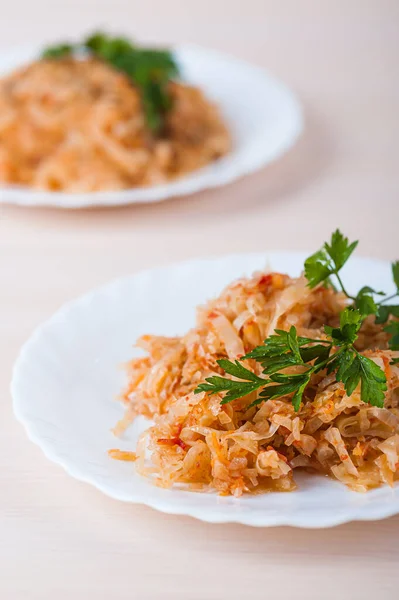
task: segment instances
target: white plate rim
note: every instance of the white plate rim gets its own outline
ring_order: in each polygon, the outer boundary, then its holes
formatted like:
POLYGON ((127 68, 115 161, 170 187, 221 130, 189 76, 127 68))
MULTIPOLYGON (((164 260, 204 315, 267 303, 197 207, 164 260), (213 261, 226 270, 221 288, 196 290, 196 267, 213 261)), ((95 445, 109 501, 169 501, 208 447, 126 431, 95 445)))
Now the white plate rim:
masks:
MULTIPOLYGON (((133 188, 119 191, 103 191, 84 193, 50 192, 0 184, 0 204, 13 204, 28 207, 50 207, 68 209, 121 206, 159 202, 169 199, 193 194, 210 189, 221 187, 253 173, 278 159, 294 145, 303 132, 304 126, 304 117, 301 105, 296 95, 287 85, 266 70, 260 67, 226 53, 193 44, 178 44, 171 47, 177 57, 186 55, 218 60, 237 67, 268 83, 272 92, 278 93, 287 107, 289 118, 285 124, 278 142, 274 147, 262 153, 261 149, 251 156, 249 152, 229 168, 220 169, 217 162, 169 183, 155 186, 133 188)), ((10 61, 23 61, 23 57, 34 57, 40 53, 40 47, 20 46, 2 50, 0 57, 0 74, 8 69, 1 66, 6 56, 11 56, 10 61)), ((234 148, 231 156, 227 155, 227 159, 234 157, 234 148)))
MULTIPOLYGON (((205 522, 216 523, 237 523, 257 527, 291 526, 309 529, 327 528, 354 521, 370 521, 383 519, 399 513, 399 494, 392 495, 392 503, 370 504, 337 516, 331 515, 327 517, 310 519, 299 515, 293 516, 266 514, 253 516, 249 512, 241 514, 232 512, 219 513, 187 505, 182 509, 182 505, 173 501, 173 490, 166 501, 155 496, 143 498, 140 494, 126 496, 117 492, 111 487, 99 482, 90 475, 85 475, 76 465, 72 465, 58 450, 45 442, 36 428, 35 423, 24 410, 18 391, 21 367, 32 349, 45 331, 76 306, 90 303, 97 294, 106 293, 118 286, 122 286, 134 277, 150 274, 155 275, 172 267, 183 267, 194 263, 206 266, 217 260, 229 259, 244 256, 256 259, 260 257, 273 260, 273 255, 301 258, 308 256, 310 252, 268 251, 264 253, 240 253, 182 261, 159 267, 140 270, 129 276, 121 277, 99 286, 61 306, 51 317, 35 328, 28 340, 23 344, 13 367, 10 387, 15 417, 23 426, 30 440, 41 448, 46 457, 63 468, 69 475, 78 480, 89 484, 112 498, 129 503, 145 505, 167 514, 190 516, 205 522)), ((386 266, 388 261, 363 257, 354 259, 364 264, 372 262, 376 268, 386 266)), ((397 484, 393 491, 399 492, 399 488, 397 484)))

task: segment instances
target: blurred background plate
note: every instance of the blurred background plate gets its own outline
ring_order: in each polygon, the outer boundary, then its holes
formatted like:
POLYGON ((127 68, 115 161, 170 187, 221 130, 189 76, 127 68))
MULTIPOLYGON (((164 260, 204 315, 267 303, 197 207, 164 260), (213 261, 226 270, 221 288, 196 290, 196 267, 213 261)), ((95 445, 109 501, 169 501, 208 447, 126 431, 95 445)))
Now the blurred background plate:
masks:
MULTIPOLYGON (((133 343, 142 334, 172 335, 183 334, 194 325, 195 307, 220 292, 223 287, 237 277, 263 269, 268 264, 275 270, 295 275, 299 274, 307 253, 231 254, 217 259, 194 260, 146 271, 115 281, 66 305, 36 331, 23 348, 14 369, 12 391, 16 416, 24 425, 30 438, 42 448, 48 458, 61 465, 74 477, 91 484, 113 498, 129 502, 146 504, 163 512, 191 516, 210 522, 235 522, 256 526, 289 525, 303 527, 327 527, 354 520, 378 519, 399 513, 399 485, 392 488, 385 486, 362 494, 351 491, 337 481, 316 474, 295 473, 298 489, 290 493, 272 493, 238 498, 222 497, 212 493, 196 493, 174 488, 170 490, 157 487, 136 473, 133 464, 112 460, 107 453, 108 449, 134 450, 138 435, 149 423, 138 418, 121 439, 114 438, 110 430, 123 415, 124 407, 114 400, 124 385, 125 377, 119 366, 133 356, 133 343)), ((350 293, 356 292, 367 282, 375 287, 390 290, 392 286, 390 264, 382 261, 354 258, 344 268, 346 280, 350 282, 350 293)))
MULTIPOLYGON (((227 156, 208 166, 167 184, 112 192, 70 193, 41 191, 9 186, 0 188, 0 202, 30 206, 53 206, 65 208, 78 208, 92 206, 111 206, 160 201, 173 197, 191 194, 206 189, 224 185, 253 172, 278 158, 294 144, 303 129, 303 118, 301 108, 293 93, 282 83, 261 69, 224 54, 192 45, 179 45, 173 49, 182 71, 182 77, 186 81, 200 87, 221 109, 233 137, 233 150, 227 156)), ((6 51, 0 58, 0 76, 14 69, 35 59, 40 56, 41 48, 23 48, 6 51)))

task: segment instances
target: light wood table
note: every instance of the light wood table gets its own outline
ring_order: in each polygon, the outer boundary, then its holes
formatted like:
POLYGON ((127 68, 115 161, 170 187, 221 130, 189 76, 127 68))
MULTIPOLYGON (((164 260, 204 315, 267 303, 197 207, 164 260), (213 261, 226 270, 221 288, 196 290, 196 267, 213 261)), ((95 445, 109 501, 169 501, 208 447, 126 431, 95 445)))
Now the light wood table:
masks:
POLYGON ((374 598, 390 600, 398 597, 399 516, 376 523, 354 523, 328 530, 258 529, 232 525, 209 525, 191 519, 160 514, 148 508, 116 502, 68 476, 32 445, 13 417, 9 389, 11 368, 20 346, 33 329, 64 302, 110 279, 147 267, 184 258, 239 251, 316 248, 337 225, 350 236, 361 238, 361 253, 389 259, 398 258, 399 190, 398 139, 399 80, 396 73, 399 41, 399 5, 396 0, 285 0, 248 0, 244 3, 228 0, 80 1, 14 0, 3 7, 0 25, 0 49, 8 44, 64 38, 100 25, 138 35, 147 41, 192 41, 224 50, 264 66, 285 80, 301 97, 306 111, 306 132, 294 150, 277 163, 251 177, 220 190, 152 206, 73 212, 5 207, 1 211, 0 234, 0 598, 6 600, 170 599, 174 600, 294 598, 356 600, 374 598))

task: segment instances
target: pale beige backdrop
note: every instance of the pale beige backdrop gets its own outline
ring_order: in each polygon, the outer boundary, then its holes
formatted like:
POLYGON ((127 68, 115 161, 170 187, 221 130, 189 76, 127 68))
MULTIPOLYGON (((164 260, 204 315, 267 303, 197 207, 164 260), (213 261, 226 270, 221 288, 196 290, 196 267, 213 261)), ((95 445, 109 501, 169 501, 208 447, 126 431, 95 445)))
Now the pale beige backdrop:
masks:
POLYGON ((295 149, 272 167, 226 188, 153 206, 75 212, 2 208, 0 231, 0 598, 6 600, 126 600, 195 600, 288 598, 361 600, 398 598, 399 517, 376 523, 355 523, 330 530, 254 529, 234 525, 209 525, 187 518, 167 516, 146 508, 119 503, 68 477, 28 441, 21 427, 13 420, 8 386, 12 364, 20 346, 36 324, 50 316, 62 303, 109 279, 143 268, 184 258, 235 251, 316 248, 337 225, 351 236, 361 237, 361 253, 389 259, 399 256, 398 228, 399 222, 399 82, 398 78, 399 4, 396 0, 74 0, 0 0, 0 50, 10 44, 56 40, 101 26, 124 31, 148 42, 192 41, 236 54, 268 69, 286 81, 300 95, 306 111, 306 133, 295 149))

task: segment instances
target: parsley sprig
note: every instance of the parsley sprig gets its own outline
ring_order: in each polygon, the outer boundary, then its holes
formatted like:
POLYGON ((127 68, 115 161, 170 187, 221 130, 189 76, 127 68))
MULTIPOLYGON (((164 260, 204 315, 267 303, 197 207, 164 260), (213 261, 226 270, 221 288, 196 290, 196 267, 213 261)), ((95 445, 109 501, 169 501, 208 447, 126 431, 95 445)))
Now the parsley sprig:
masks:
POLYGON ((41 56, 46 59, 57 60, 75 54, 84 53, 98 58, 110 64, 118 70, 126 74, 138 88, 140 92, 147 124, 154 133, 161 131, 166 113, 171 108, 171 99, 167 89, 169 81, 178 77, 179 73, 178 67, 171 52, 165 50, 141 48, 133 45, 124 38, 107 36, 103 33, 96 33, 81 43, 75 44, 64 43, 47 48, 41 56))
MULTIPOLYGON (((399 306, 386 303, 399 295, 399 261, 392 264, 392 273, 397 292, 388 297, 368 286, 363 287, 356 296, 349 295, 343 283, 340 271, 354 251, 358 242, 350 243, 338 229, 332 236, 330 243, 325 243, 322 249, 310 256, 305 262, 305 273, 310 289, 322 284, 334 285, 333 278, 352 304, 341 312, 339 327, 324 326, 325 338, 315 339, 298 336, 296 328, 292 326, 289 331, 277 330, 260 345, 239 360, 233 362, 227 359, 217 361, 220 368, 234 379, 216 375, 208 378, 196 388, 195 393, 224 394, 221 404, 225 404, 257 391, 257 397, 249 406, 255 406, 269 399, 275 399, 291 395, 293 406, 298 411, 312 376, 320 371, 335 372, 337 381, 342 382, 348 397, 360 386, 361 401, 383 408, 387 385, 385 373, 375 362, 359 353, 355 346, 362 325, 367 315, 374 314, 376 323, 387 323, 384 330, 391 335, 390 347, 395 350, 399 349, 399 322, 388 318, 399 317, 399 306), (262 376, 257 375, 242 363, 253 359, 262 366, 262 376), (377 302, 379 296, 385 297, 377 302)), ((392 363, 397 364, 399 359, 394 358, 392 363)))
POLYGON ((332 235, 331 242, 324 244, 322 248, 309 257, 305 262, 305 275, 309 283, 309 287, 313 288, 322 282, 328 281, 330 277, 334 275, 337 279, 342 290, 348 297, 354 299, 346 291, 340 276, 339 272, 345 264, 357 246, 358 242, 349 243, 348 239, 344 237, 340 231, 336 230, 332 235))
MULTIPOLYGON (((305 275, 308 280, 309 287, 313 288, 320 284, 328 285, 335 278, 340 289, 360 312, 364 318, 369 315, 375 315, 375 323, 384 324, 392 317, 399 318, 399 305, 388 303, 399 296, 399 261, 392 263, 392 276, 396 290, 392 295, 386 296, 384 292, 375 290, 369 286, 364 286, 355 297, 348 293, 342 281, 340 271, 350 257, 357 246, 357 241, 350 243, 346 237, 337 229, 332 235, 330 243, 325 243, 321 249, 309 257, 305 262, 305 275)), ((391 334, 390 349, 399 350, 399 321, 390 321, 388 325, 384 328, 386 332, 391 334)))
POLYGON ((276 330, 275 334, 266 339, 263 345, 257 347, 240 360, 253 359, 260 363, 267 378, 258 376, 242 365, 240 361, 232 362, 226 359, 219 360, 218 364, 226 373, 237 378, 233 380, 218 376, 209 377, 195 389, 195 393, 206 392, 213 394, 227 392, 221 403, 225 404, 263 388, 258 397, 250 406, 255 406, 268 399, 275 399, 291 394, 295 411, 299 410, 304 392, 313 375, 325 369, 329 372, 337 370, 336 379, 343 382, 347 394, 351 395, 360 383, 361 400, 382 408, 386 389, 386 378, 382 369, 370 359, 360 354, 354 347, 363 319, 359 310, 347 307, 340 315, 340 327, 334 328, 325 326, 326 339, 315 340, 298 336, 296 328, 292 326, 289 331, 276 330), (294 367, 301 372, 288 373, 294 367))

